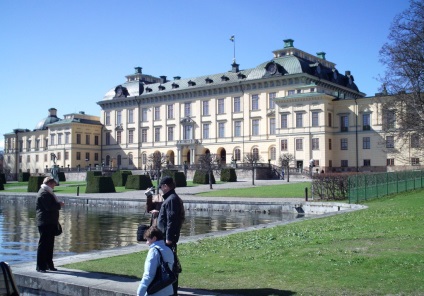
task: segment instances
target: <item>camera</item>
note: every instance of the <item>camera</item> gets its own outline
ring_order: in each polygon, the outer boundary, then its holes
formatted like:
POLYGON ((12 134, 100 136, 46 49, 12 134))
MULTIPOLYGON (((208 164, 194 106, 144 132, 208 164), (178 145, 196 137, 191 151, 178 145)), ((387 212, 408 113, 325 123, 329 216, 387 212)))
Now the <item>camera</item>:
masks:
POLYGON ((154 186, 149 188, 144 192, 144 193, 146 197, 152 197, 155 193, 155 188, 154 186))

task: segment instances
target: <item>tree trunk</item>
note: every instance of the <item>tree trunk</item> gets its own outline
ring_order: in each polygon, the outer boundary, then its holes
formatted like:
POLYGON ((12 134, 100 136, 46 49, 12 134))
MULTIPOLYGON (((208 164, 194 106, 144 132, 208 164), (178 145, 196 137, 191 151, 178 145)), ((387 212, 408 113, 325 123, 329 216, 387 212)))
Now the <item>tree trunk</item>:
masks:
POLYGON ((210 171, 208 172, 209 176, 209 181, 210 189, 214 189, 212 187, 212 171, 210 171))

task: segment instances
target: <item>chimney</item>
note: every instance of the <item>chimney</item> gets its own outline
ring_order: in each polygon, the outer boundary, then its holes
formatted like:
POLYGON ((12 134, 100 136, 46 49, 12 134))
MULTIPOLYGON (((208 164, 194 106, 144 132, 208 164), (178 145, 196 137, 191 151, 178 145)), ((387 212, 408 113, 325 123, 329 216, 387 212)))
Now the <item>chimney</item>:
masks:
POLYGON ((53 108, 51 108, 47 111, 49 111, 49 116, 53 117, 57 117, 57 109, 53 108))
POLYGON ((85 114, 85 112, 83 111, 79 111, 79 114, 85 114))
POLYGON ((166 83, 167 81, 167 76, 160 76, 161 82, 162 83, 166 83))
POLYGON ((182 78, 180 76, 176 76, 175 75, 174 80, 180 80, 182 78))
POLYGON ((346 72, 345 70, 345 74, 346 76, 350 76, 351 75, 351 71, 347 70, 346 72))
POLYGON ((134 68, 135 70, 135 74, 142 74, 142 67, 136 67, 134 68))
POLYGON ((327 54, 324 52, 318 52, 317 55, 317 57, 321 59, 326 60, 325 55, 327 54))
POLYGON ((284 48, 289 48, 294 47, 293 45, 294 41, 293 39, 287 39, 283 40, 284 42, 284 48))

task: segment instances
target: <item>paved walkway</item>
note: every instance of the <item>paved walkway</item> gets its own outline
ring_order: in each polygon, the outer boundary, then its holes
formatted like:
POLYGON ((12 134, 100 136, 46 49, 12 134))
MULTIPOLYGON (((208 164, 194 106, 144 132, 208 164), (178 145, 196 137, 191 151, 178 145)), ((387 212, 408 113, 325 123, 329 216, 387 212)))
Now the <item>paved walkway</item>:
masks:
MULTIPOLYGON (((41 289, 62 295, 118 295, 123 296, 130 295, 134 295, 140 280, 97 273, 91 273, 78 270, 67 269, 60 266, 71 263, 126 254, 146 250, 148 245, 140 244, 134 246, 109 250, 92 252, 59 258, 55 259, 55 264, 59 271, 44 274, 35 272, 35 262, 13 265, 12 269, 19 286, 28 287, 35 289, 41 289)), ((229 202, 233 201, 242 202, 297 202, 305 200, 298 198, 239 198, 235 197, 231 198, 223 197, 196 197, 194 194, 211 190, 208 184, 194 187, 177 188, 177 193, 181 196, 183 200, 222 201, 229 202)), ((78 198, 90 199, 107 198, 145 202, 144 191, 130 191, 123 193, 93 194, 81 193, 78 198)), ((255 180, 255 185, 252 185, 251 180, 243 180, 233 183, 213 184, 213 190, 219 189, 255 187, 279 184, 290 184, 285 181, 279 180, 255 180)), ((257 228, 264 228, 263 224, 262 226, 252 227, 248 229, 220 232, 192 237, 182 238, 180 243, 186 243, 196 241, 205 237, 217 237, 257 228)), ((228 294, 218 293, 212 291, 192 289, 182 287, 179 290, 179 295, 209 295, 232 296, 228 294)), ((14 193, 3 191, 0 195, 28 195, 30 194, 14 193)), ((306 181, 303 179, 292 179, 291 182, 306 181)), ((75 197, 75 195, 63 194, 63 197, 75 197)), ((142 273, 143 267, 143 261, 140 264, 140 273, 142 273)))

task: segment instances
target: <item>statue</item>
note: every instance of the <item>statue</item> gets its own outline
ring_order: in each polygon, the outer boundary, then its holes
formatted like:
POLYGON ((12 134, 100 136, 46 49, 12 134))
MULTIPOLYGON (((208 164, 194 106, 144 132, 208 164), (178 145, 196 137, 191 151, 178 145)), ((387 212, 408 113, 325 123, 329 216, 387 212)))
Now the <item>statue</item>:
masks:
POLYGON ((58 177, 59 169, 59 165, 56 164, 56 162, 57 156, 53 153, 51 153, 51 158, 53 162, 53 165, 50 172, 52 177, 52 179, 53 177, 58 186, 59 184, 59 175, 58 177))

